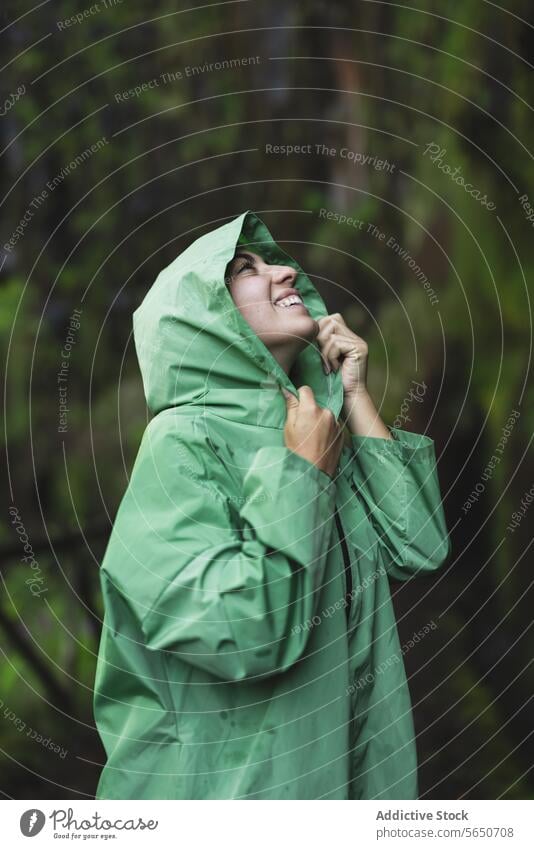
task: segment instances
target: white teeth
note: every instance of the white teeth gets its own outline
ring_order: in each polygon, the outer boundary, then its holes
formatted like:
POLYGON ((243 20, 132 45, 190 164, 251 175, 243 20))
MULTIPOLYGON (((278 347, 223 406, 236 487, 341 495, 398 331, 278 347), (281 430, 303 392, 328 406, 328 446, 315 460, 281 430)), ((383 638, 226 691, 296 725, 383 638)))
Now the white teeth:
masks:
POLYGON ((276 305, 285 307, 289 306, 293 304, 303 304, 302 298, 296 295, 291 295, 276 302, 276 305))

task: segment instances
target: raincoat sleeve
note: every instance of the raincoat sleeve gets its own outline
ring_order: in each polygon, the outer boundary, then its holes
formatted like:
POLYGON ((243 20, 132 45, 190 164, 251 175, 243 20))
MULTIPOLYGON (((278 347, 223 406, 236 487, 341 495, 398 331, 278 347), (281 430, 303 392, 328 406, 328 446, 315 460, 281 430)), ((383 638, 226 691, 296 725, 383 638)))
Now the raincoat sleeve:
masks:
POLYGON ((450 541, 445 520, 438 478, 434 442, 430 437, 391 427, 392 440, 350 434, 352 456, 348 471, 352 486, 362 500, 369 520, 376 532, 386 571, 393 578, 404 581, 415 575, 431 572, 439 568, 450 554, 450 541))
POLYGON ((208 446, 189 443, 173 432, 146 445, 135 465, 127 496, 115 526, 129 555, 121 564, 121 590, 136 613, 148 649, 171 651, 187 662, 226 681, 269 676, 284 671, 298 660, 305 648, 310 629, 303 626, 314 614, 322 584, 331 536, 336 484, 326 473, 285 447, 260 447, 245 474, 241 494, 234 497, 232 509, 239 521, 230 520, 229 489, 223 464, 208 446))

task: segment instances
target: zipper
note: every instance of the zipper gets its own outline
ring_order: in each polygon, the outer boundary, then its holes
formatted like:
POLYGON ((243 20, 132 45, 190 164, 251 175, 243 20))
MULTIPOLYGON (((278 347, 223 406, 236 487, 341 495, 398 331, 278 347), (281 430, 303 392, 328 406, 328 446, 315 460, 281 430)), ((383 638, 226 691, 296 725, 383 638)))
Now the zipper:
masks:
POLYGON ((341 545, 344 563, 346 592, 345 596, 347 624, 349 623, 350 616, 352 589, 352 575, 350 558, 347 545, 340 518, 336 507, 334 507, 334 513, 339 539, 341 545))

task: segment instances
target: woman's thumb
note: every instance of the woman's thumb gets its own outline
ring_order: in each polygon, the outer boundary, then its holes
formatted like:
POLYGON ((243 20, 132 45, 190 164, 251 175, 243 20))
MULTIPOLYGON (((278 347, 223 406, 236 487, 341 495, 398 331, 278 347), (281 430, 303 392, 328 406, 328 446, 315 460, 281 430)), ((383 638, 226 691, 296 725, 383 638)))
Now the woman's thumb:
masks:
POLYGON ((298 405, 298 399, 290 392, 283 386, 280 386, 281 390, 285 398, 286 402, 288 406, 298 405))

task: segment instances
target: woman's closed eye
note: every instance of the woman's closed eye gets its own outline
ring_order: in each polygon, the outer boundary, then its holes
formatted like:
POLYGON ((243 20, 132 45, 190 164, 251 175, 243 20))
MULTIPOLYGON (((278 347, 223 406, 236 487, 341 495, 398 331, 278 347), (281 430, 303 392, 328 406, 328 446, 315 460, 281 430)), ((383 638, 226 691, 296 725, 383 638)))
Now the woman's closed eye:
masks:
POLYGON ((241 274, 245 271, 256 271, 256 265, 255 260, 251 257, 241 257, 234 260, 230 267, 229 272, 226 274, 225 279, 227 283, 231 282, 235 277, 241 274))
POLYGON ((245 270, 249 269, 254 271, 256 270, 256 266, 254 261, 249 259, 244 259, 236 268, 232 273, 232 275, 239 274, 245 270))

